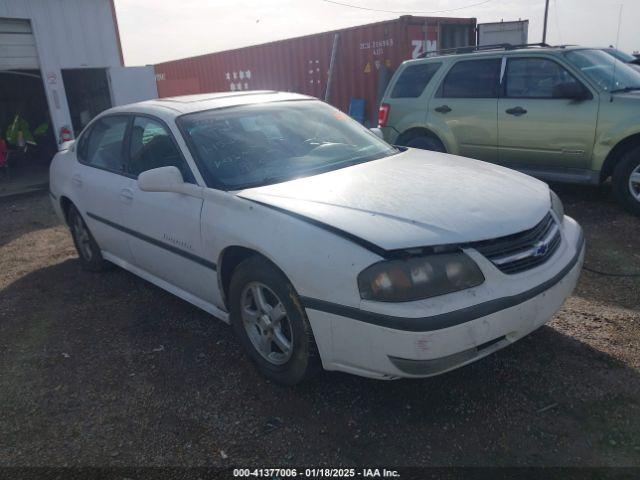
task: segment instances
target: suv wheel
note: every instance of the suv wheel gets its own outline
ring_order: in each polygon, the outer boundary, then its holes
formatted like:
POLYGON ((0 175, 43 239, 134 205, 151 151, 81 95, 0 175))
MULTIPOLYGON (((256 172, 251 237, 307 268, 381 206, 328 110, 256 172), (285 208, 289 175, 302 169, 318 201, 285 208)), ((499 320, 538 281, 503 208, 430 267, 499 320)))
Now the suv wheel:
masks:
POLYGON ((433 136, 427 135, 416 137, 407 142, 406 145, 408 147, 439 152, 446 153, 446 149, 440 140, 433 136))
POLYGON ((85 270, 96 272, 102 271, 106 269, 110 266, 103 258, 100 249, 82 217, 80 213, 74 205, 70 205, 67 218, 76 250, 77 250, 82 266, 85 270))
POLYGON ((257 255, 244 261, 235 269, 230 284, 229 295, 231 324, 246 352, 260 372, 275 382, 286 385, 293 385, 313 376, 321 368, 320 360, 311 328, 304 309, 293 286, 281 272, 265 259, 257 255))
POLYGON ((640 144, 628 151, 622 156, 613 173, 612 180, 615 195, 627 210, 636 215, 640 215, 640 144))

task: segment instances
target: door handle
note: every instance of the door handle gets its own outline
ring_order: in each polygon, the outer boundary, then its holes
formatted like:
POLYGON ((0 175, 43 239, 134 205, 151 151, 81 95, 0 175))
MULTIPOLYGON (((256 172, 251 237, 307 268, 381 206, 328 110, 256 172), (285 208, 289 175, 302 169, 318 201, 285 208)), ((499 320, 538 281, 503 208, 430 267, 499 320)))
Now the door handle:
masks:
POLYGON ((78 174, 72 176, 72 181, 73 185, 77 187, 81 187, 83 182, 81 176, 78 174))
POLYGON ((133 198, 133 192, 131 189, 127 188, 123 188, 120 193, 120 198, 122 202, 126 204, 130 204, 132 202, 133 198))
POLYGON ((517 107, 511 108, 506 110, 505 112, 510 115, 519 116, 523 115, 527 113, 527 110, 519 106, 517 107))
POLYGON ((443 106, 436 107, 434 110, 437 112, 445 114, 450 112, 453 110, 447 105, 441 105, 443 106))

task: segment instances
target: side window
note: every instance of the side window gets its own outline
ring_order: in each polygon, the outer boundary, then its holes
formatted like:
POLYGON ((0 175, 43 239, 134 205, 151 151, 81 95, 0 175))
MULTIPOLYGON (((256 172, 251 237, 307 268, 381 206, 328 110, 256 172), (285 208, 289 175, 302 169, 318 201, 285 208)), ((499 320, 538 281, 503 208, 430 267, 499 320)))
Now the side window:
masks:
POLYGON ((135 117, 131 133, 127 172, 137 177, 140 173, 152 169, 167 166, 175 166, 180 170, 186 182, 195 183, 193 174, 178 150, 166 128, 159 122, 146 117, 135 117))
POLYGON ((442 63, 424 63, 416 65, 410 66, 404 69, 400 75, 391 93, 391 98, 415 98, 419 97, 440 67, 442 63))
POLYGON ((506 85, 505 96, 509 98, 537 98, 541 99, 564 98, 558 86, 568 84, 581 85, 566 69, 554 61, 542 58, 513 58, 508 60, 506 71, 506 85))
POLYGON ((117 172, 124 171, 123 144, 124 140, 129 118, 125 116, 109 116, 97 120, 83 136, 79 148, 80 160, 89 165, 117 172))
POLYGON ((446 76, 443 82, 440 97, 445 98, 497 98, 501 59, 487 59, 483 60, 466 60, 460 61, 453 66, 446 76))

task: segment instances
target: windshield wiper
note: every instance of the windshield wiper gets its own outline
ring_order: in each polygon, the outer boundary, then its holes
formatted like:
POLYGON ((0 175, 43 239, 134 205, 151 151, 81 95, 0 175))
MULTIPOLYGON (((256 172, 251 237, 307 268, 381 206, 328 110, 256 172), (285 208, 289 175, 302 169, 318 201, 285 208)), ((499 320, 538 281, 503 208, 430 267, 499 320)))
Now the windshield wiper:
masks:
POLYGON ((610 93, 620 93, 632 91, 636 90, 640 90, 640 86, 630 86, 626 87, 612 90, 611 89, 610 93))

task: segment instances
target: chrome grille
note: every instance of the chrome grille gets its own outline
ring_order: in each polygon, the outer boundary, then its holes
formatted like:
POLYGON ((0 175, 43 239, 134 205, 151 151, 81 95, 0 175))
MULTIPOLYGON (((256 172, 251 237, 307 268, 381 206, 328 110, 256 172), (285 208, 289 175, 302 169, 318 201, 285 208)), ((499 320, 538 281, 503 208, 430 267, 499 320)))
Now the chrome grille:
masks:
POLYGON ((495 239, 479 242, 469 245, 490 260, 498 269, 507 274, 516 274, 534 268, 544 263, 554 254, 561 242, 560 230, 552 215, 548 213, 543 220, 530 230, 495 239))

